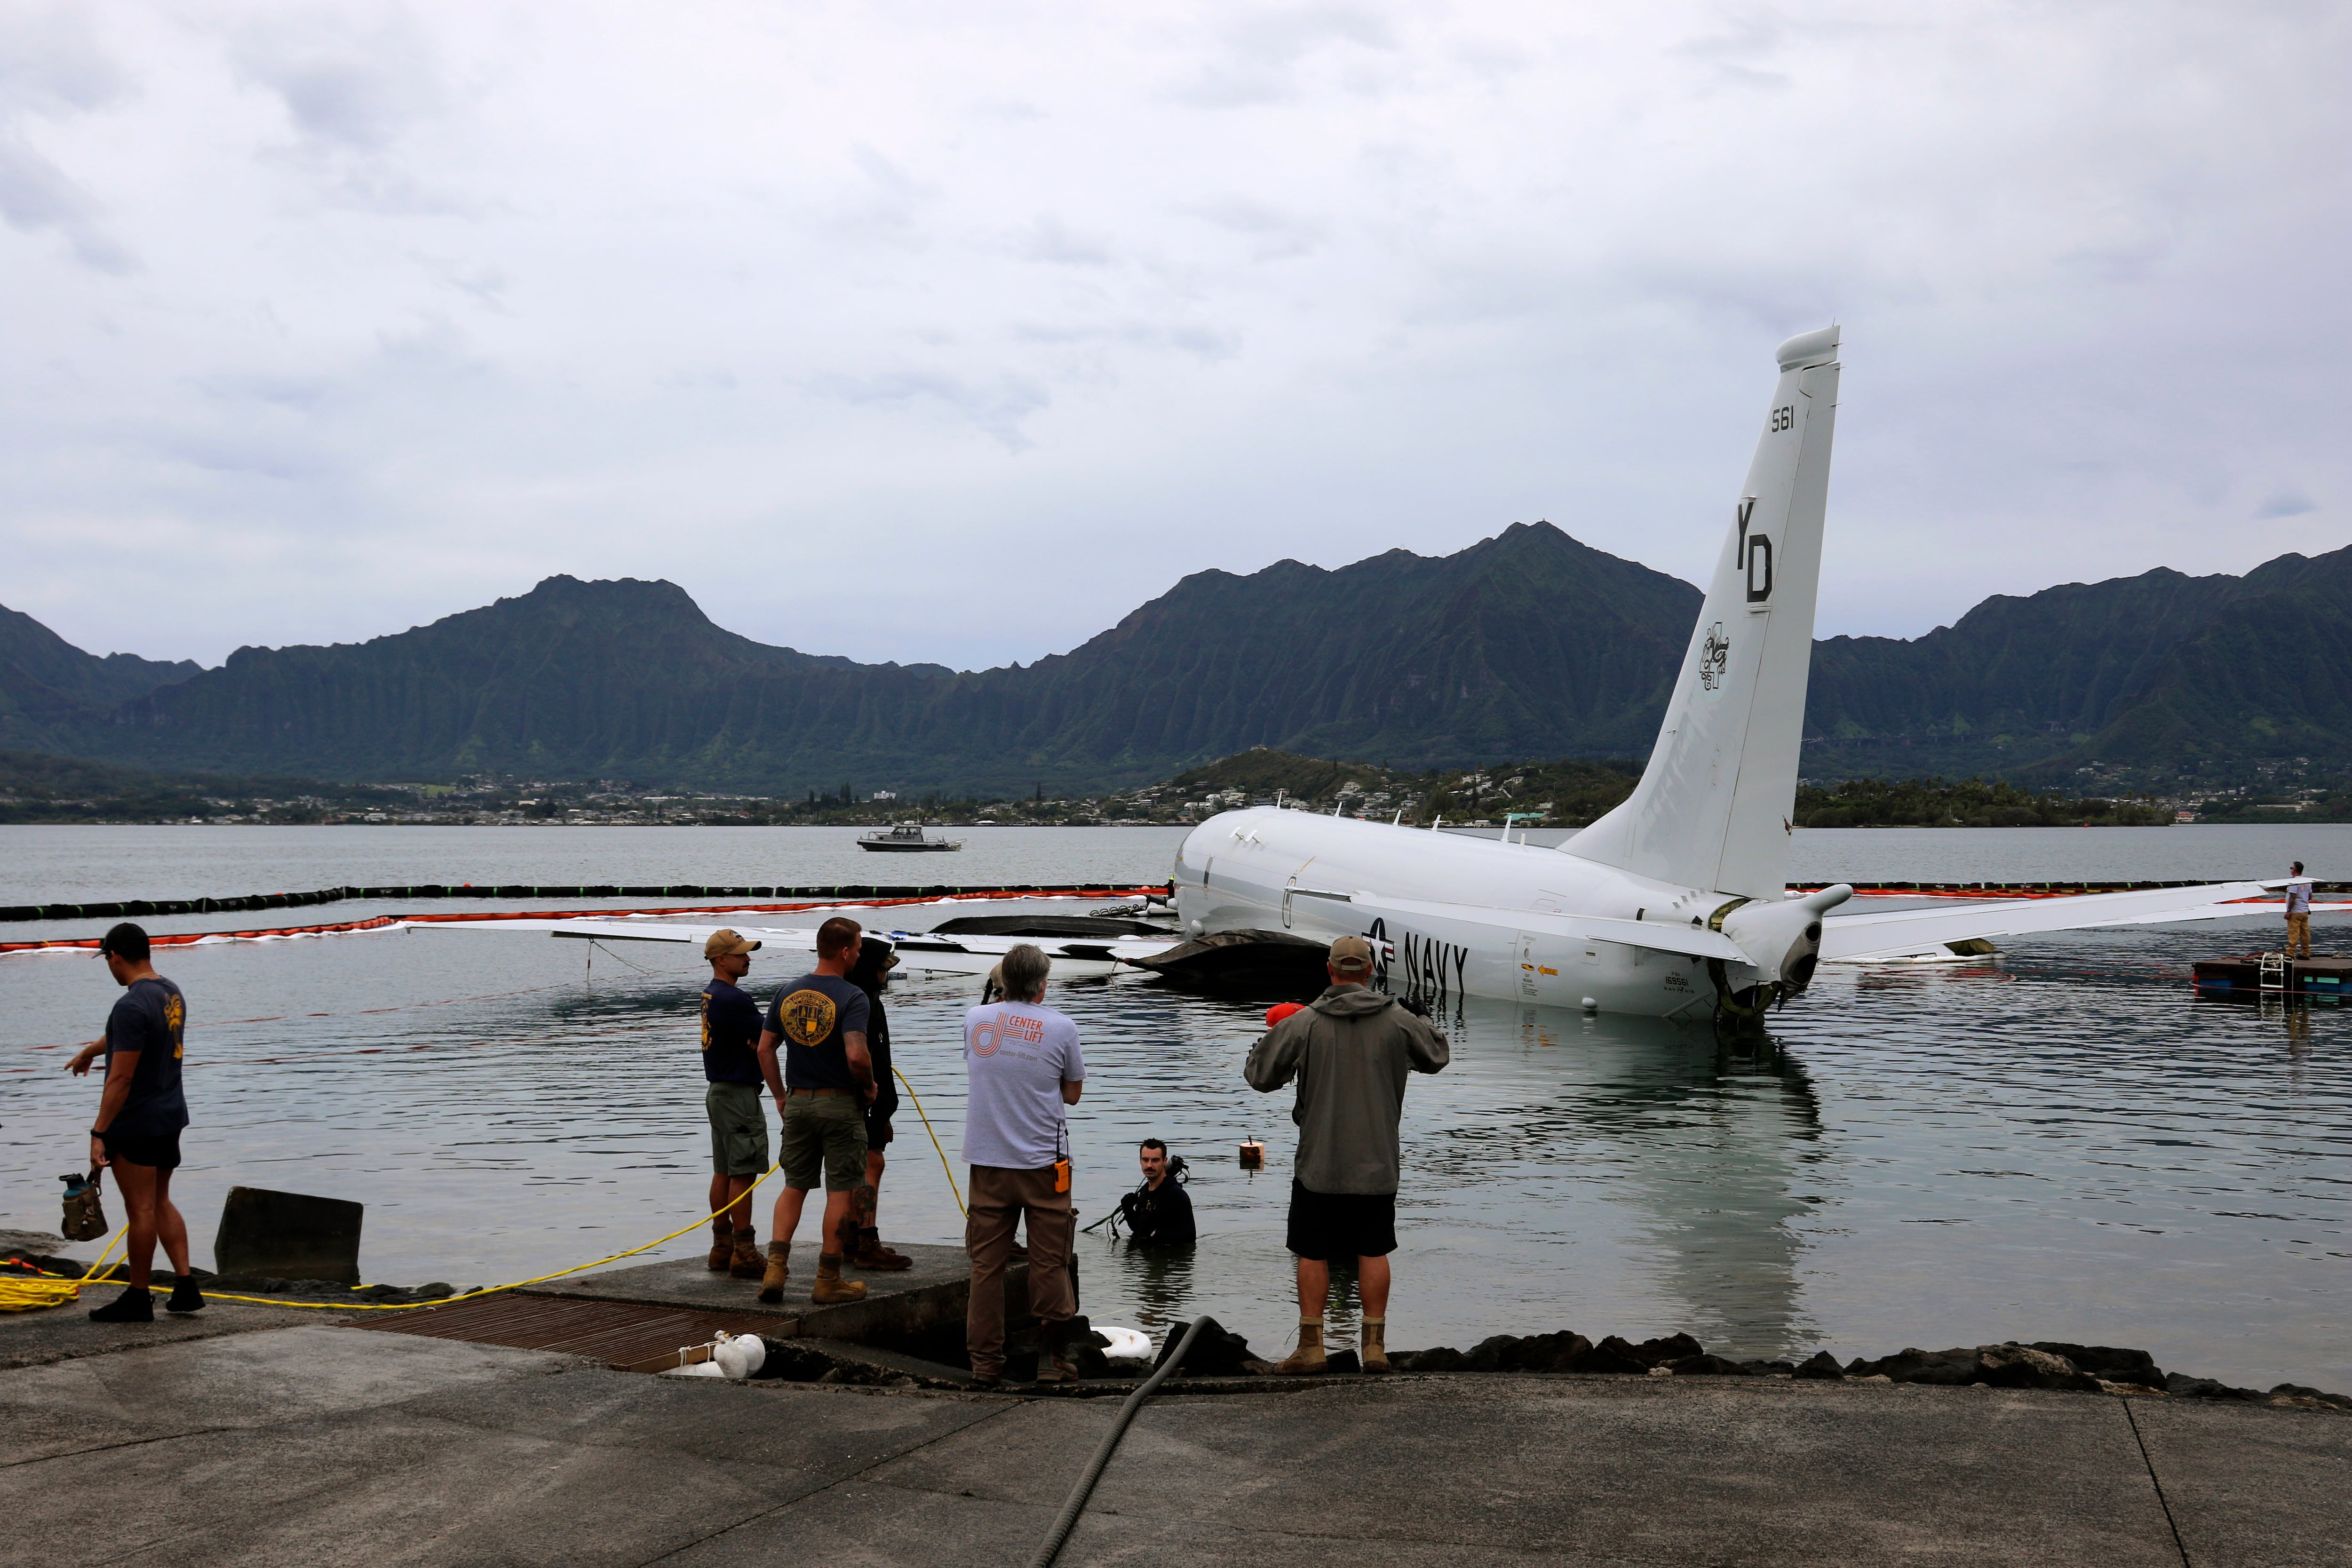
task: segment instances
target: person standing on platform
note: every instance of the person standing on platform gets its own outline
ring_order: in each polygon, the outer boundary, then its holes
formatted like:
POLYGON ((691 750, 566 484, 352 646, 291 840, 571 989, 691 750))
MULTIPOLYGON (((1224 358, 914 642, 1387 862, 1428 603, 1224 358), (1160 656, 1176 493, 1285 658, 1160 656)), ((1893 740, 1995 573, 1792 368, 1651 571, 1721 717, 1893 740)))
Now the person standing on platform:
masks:
POLYGON ((817 968, 782 989, 771 1005, 757 1049, 763 1074, 782 1110, 781 1149, 785 1184, 775 1203, 769 1253, 759 1300, 779 1303, 788 1281, 790 1247, 808 1194, 823 1183, 825 1194, 817 1271, 811 1300, 820 1305, 862 1300, 867 1285, 840 1278, 845 1254, 856 1247, 854 1193, 864 1182, 866 1160, 865 1110, 877 1096, 867 1040, 869 1004, 866 994, 845 977, 859 956, 862 931, 855 920, 834 916, 817 930, 817 968))
POLYGON ((165 1310, 174 1313, 194 1313, 206 1305, 192 1277, 185 1221, 169 1196, 172 1173, 181 1164, 180 1135, 189 1122, 182 1076, 186 1005, 181 989, 152 967, 150 938, 141 926, 123 921, 105 934, 99 950, 115 983, 126 992, 112 1006, 102 1038, 89 1043, 68 1064, 68 1072, 83 1077, 101 1053, 107 1058, 100 1102, 91 1128, 89 1156, 92 1170, 111 1169, 127 1210, 126 1268, 128 1285, 112 1302, 89 1312, 90 1320, 110 1322, 152 1322, 152 1259, 160 1239, 176 1279, 165 1310))
POLYGON ((877 1094, 864 1112, 866 1138, 865 1181, 853 1195, 853 1213, 857 1224, 857 1241, 850 1262, 861 1271, 897 1271, 910 1268, 913 1259, 882 1244, 878 1232, 878 1184, 887 1164, 885 1150, 894 1138, 891 1118, 899 1104, 890 1051, 889 1029, 881 993, 888 987, 889 973, 899 962, 888 942, 867 935, 862 939, 859 957, 846 977, 866 994, 869 1007, 866 1037, 877 1094))
POLYGON ((705 941, 705 955, 713 975, 701 993, 700 1023, 702 1062, 707 1081, 706 1108, 712 1136, 713 1173, 709 1194, 714 1238, 706 1267, 744 1279, 761 1279, 765 1265, 757 1245, 749 1193, 769 1164, 769 1143, 761 1091, 762 1071, 756 1047, 761 1027, 760 1010, 751 997, 739 987, 761 942, 742 938, 731 929, 720 929, 705 941))
POLYGON ((2285 886, 2286 954, 2290 957, 2311 958, 2309 929, 2313 889, 2313 880, 2305 876, 2304 863, 2297 861, 2292 864, 2291 876, 2285 886))
POLYGON ((1286 1246, 1295 1256, 1300 1322, 1298 1348, 1274 1370, 1289 1375, 1321 1373, 1327 1359, 1322 1335, 1332 1260, 1354 1258, 1363 1321, 1361 1363, 1366 1373, 1386 1373, 1385 1333, 1396 1199, 1401 1179, 1400 1121, 1410 1072, 1436 1073, 1450 1063, 1445 1037, 1391 996, 1369 989, 1372 950, 1361 936, 1342 936, 1332 942, 1326 959, 1329 986, 1306 1009, 1282 1019, 1254 1045, 1244 1064, 1246 1081, 1260 1092, 1272 1092, 1297 1079, 1293 1120, 1300 1128, 1297 1173, 1292 1184, 1286 1246))
POLYGON ((1072 1381, 1078 1374, 1064 1352, 1068 1323, 1077 1310, 1069 1266, 1074 1216, 1065 1109, 1080 1101, 1085 1072, 1078 1031, 1070 1018, 1043 1004, 1051 963, 1040 948, 1025 942, 1010 949, 1000 966, 1004 999, 974 1007, 966 1015, 964 1048, 968 1090, 964 1156, 969 1165, 967 1247, 971 1265, 966 1341, 975 1384, 990 1387, 1003 1383, 1005 1333, 1004 1275, 1017 1223, 1025 1215, 1029 1242, 1029 1303, 1043 1330, 1039 1382, 1072 1381))

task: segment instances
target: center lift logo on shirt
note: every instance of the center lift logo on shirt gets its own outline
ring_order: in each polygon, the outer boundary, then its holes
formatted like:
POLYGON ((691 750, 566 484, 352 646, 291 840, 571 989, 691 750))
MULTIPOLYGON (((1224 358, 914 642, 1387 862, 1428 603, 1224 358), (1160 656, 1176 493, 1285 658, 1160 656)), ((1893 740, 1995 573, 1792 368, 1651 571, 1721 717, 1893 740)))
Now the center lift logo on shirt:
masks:
POLYGON ((783 1033, 791 1040, 807 1048, 818 1046, 834 1032, 837 1014, 835 1001, 822 991, 804 989, 790 994, 780 1005, 779 1013, 783 1033))
POLYGON ((972 1026, 970 1047, 977 1058, 992 1057, 1005 1043, 1034 1046, 1042 1044, 1045 1021, 1039 1017, 1000 1012, 991 1017, 981 1020, 972 1026))

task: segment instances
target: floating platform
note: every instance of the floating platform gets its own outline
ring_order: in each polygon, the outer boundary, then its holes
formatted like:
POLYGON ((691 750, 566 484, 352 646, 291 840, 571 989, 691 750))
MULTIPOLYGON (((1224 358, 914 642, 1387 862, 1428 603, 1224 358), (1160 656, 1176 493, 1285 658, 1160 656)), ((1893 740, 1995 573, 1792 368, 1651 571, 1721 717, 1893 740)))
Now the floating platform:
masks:
POLYGON ((2332 957, 2290 958, 2277 952, 2197 962, 2193 966, 2194 985, 2200 994, 2245 997, 2295 996, 2315 999, 2352 996, 2352 959, 2332 957))

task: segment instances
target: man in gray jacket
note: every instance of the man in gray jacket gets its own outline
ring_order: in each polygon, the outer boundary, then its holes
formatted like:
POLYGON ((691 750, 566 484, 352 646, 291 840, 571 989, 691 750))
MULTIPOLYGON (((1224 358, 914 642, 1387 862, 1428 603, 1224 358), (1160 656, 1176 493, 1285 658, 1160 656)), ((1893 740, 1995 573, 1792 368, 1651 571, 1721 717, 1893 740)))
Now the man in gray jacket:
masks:
POLYGON ((1286 1018, 1255 1043, 1244 1068, 1248 1083, 1261 1092, 1273 1092, 1296 1078, 1299 1082, 1292 1118, 1300 1129, 1297 1172, 1293 1182, 1286 1245, 1295 1255, 1301 1319, 1298 1349, 1274 1370, 1284 1374, 1319 1373, 1327 1363, 1322 1331, 1332 1260, 1354 1257, 1363 1316, 1362 1364, 1367 1373, 1390 1371, 1384 1342, 1401 1158, 1399 1126, 1409 1071, 1436 1073, 1451 1061, 1447 1041, 1430 1024, 1389 995, 1368 989, 1373 957, 1365 939, 1345 935, 1331 944, 1326 963, 1330 984, 1310 1006, 1286 1018))

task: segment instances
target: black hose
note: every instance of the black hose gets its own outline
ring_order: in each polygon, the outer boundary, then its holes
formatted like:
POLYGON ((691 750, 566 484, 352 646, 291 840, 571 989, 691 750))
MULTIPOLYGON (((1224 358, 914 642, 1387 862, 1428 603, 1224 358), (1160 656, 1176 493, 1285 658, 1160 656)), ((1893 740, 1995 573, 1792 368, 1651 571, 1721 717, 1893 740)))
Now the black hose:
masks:
POLYGON ((1123 1404, 1109 1431, 1098 1447, 1041 1546, 1029 1562, 1029 1568, 1050 1568, 1083 1511, 1084 1506, 1143 1402, 1181 1364, 1182 1360, 1205 1326, 1213 1326, 1213 1321, 1202 1315, 1192 1320, 1176 1347, 1123 1404))

